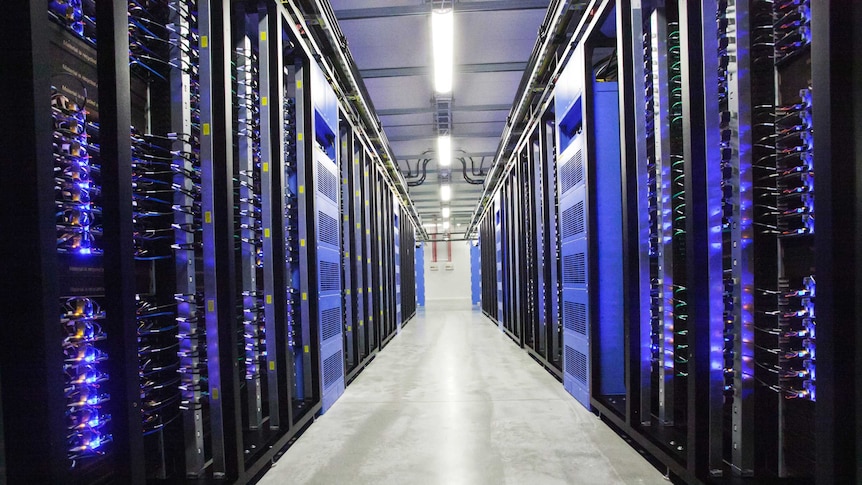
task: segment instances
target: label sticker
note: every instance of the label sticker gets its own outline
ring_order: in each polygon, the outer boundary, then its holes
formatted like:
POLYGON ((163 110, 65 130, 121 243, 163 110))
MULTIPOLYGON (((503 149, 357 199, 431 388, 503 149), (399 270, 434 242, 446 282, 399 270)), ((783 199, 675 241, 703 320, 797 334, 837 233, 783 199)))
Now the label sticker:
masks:
POLYGON ((210 124, 208 123, 203 123, 202 128, 202 134, 205 136, 209 136, 210 134, 210 124))
POLYGON ((208 36, 204 36, 206 35, 200 37, 200 47, 203 48, 207 48, 208 46, 208 36))
POLYGON ((263 162, 262 167, 262 171, 266 173, 267 172, 269 171, 269 163, 267 162, 263 162))
POLYGON ((264 228, 264 236, 265 238, 269 238, 270 236, 270 229, 268 228, 264 228))
MULTIPOLYGON (((268 97, 264 96, 262 97, 261 98, 261 102, 262 106, 267 106, 268 104, 268 97)), ((265 36, 265 33, 261 34, 265 36)))
POLYGON ((206 211, 204 215, 205 223, 209 224, 212 223, 212 215, 210 211, 206 211))
POLYGON ((213 312, 214 310, 214 300, 208 300, 207 303, 207 307, 209 312, 213 312))
POLYGON ((275 369, 275 363, 274 361, 270 361, 269 364, 269 369, 272 371, 276 370, 275 369))
POLYGON ((260 31, 260 40, 262 41, 266 41, 267 39, 267 33, 266 31, 262 31, 261 33, 260 31))
POLYGON ((272 295, 266 295, 266 303, 268 304, 272 304, 272 295))

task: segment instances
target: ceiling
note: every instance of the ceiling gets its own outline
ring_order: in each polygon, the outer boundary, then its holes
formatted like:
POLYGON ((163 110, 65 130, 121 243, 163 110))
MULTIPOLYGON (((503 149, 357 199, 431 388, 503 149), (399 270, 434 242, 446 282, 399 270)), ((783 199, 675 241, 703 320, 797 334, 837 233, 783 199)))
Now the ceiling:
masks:
POLYGON ((329 0, 368 92, 402 174, 411 186, 410 195, 429 233, 437 232, 431 224, 441 222, 440 182, 450 179, 452 188, 450 231, 458 234, 466 227, 483 191, 482 179, 489 169, 502 135, 504 127, 550 0, 454 0, 455 47, 453 91, 451 95, 451 128, 453 159, 451 167, 439 167, 436 160, 437 114, 433 81, 430 15, 433 4, 442 3, 428 0, 329 0), (465 165, 468 179, 479 184, 470 184, 463 176, 465 165), (422 182, 423 165, 426 177, 422 182))

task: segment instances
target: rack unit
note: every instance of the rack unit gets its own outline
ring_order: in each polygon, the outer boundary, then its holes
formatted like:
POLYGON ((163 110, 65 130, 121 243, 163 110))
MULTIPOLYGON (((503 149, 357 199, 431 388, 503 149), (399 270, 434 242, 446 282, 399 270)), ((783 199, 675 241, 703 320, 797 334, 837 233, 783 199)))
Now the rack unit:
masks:
POLYGON ((402 236, 412 249, 416 220, 395 180, 388 176, 370 136, 330 65, 316 62, 320 52, 297 6, 271 2, 61 1, 15 5, 4 22, 3 71, 21 68, 15 79, 3 79, 4 109, 21 114, 21 124, 3 120, 3 141, 14 146, 8 167, 24 177, 2 185, 4 220, 17 228, 20 239, 3 238, 3 274, 40 275, 3 288, 3 302, 13 307, 2 325, 2 431, 3 453, 3 483, 127 483, 203 481, 245 483, 257 476, 321 413, 334 403, 346 384, 416 311, 409 291, 400 292, 402 315, 396 315, 396 282, 408 289, 415 277, 391 262, 402 236), (354 321, 371 321, 370 300, 378 300, 377 328, 354 331, 354 321), (352 247, 359 258, 342 260, 342 247, 352 247), (363 278, 376 270, 380 284, 373 287, 363 278), (380 212, 362 211, 373 199, 380 212), (371 252, 382 249, 372 265, 371 252))
POLYGON ((858 364, 858 305, 842 300, 857 292, 856 237, 858 218, 858 160, 859 74, 837 52, 839 41, 848 49, 857 49, 860 8, 838 2, 774 1, 656 2, 591 1, 581 17, 568 18, 569 41, 541 55, 563 61, 546 63, 531 97, 524 118, 511 120, 518 138, 502 148, 498 184, 477 213, 481 247, 483 312, 541 363, 542 315, 558 300, 563 352, 561 381, 575 398, 656 459, 674 481, 692 483, 744 483, 810 481, 840 483, 858 480, 859 435, 839 430, 858 422, 858 376, 846 370, 858 364), (544 264, 545 285, 533 266, 551 255, 558 265, 544 264), (843 133, 837 158, 835 142, 824 148, 821 136, 833 141, 843 133), (540 143, 554 137, 550 156, 540 143), (555 283, 560 300, 546 296, 555 283), (550 199, 550 213, 537 206, 550 199))

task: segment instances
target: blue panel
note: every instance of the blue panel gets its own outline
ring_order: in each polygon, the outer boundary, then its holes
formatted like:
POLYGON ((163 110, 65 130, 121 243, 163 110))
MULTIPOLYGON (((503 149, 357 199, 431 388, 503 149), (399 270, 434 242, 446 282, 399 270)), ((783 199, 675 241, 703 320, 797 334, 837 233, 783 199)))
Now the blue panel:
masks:
POLYGON ((425 307, 425 272, 424 259, 425 243, 423 242, 416 248, 415 253, 416 290, 417 305, 421 307, 425 307))
POLYGON ((588 250, 589 204, 587 188, 587 167, 583 132, 579 132, 559 158, 562 162, 559 168, 558 191, 560 195, 559 208, 562 271, 561 278, 563 292, 562 313, 564 327, 563 336, 563 379, 565 389, 586 407, 590 409, 591 364, 590 355, 590 309, 588 288, 590 263, 588 250))
POLYGON ((619 135, 618 84, 612 82, 594 83, 594 112, 598 114, 592 127, 595 144, 595 162, 590 165, 595 172, 595 220, 592 228, 597 239, 595 260, 599 277, 596 282, 598 294, 598 308, 594 309, 594 323, 597 327, 594 332, 599 340, 600 395, 619 395, 625 393, 624 327, 623 271, 621 255, 623 251, 622 232, 622 191, 619 135))
POLYGON ((471 243, 470 249, 471 259, 471 288, 472 302, 475 306, 481 302, 481 270, 480 249, 478 245, 471 243))

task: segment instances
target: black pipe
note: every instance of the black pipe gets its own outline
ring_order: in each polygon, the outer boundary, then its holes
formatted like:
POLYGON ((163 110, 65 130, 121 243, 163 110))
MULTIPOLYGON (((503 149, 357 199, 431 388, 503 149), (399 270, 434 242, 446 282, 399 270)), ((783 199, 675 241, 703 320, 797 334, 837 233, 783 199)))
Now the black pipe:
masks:
POLYGON ((462 165, 462 170, 463 176, 466 182, 473 185, 484 185, 484 180, 471 179, 467 173, 467 166, 465 158, 459 158, 462 165))
POLYGON ((418 186, 423 184, 426 179, 427 175, 427 166, 431 159, 424 159, 422 162, 422 175, 418 180, 414 181, 407 180, 408 187, 413 187, 418 186))

